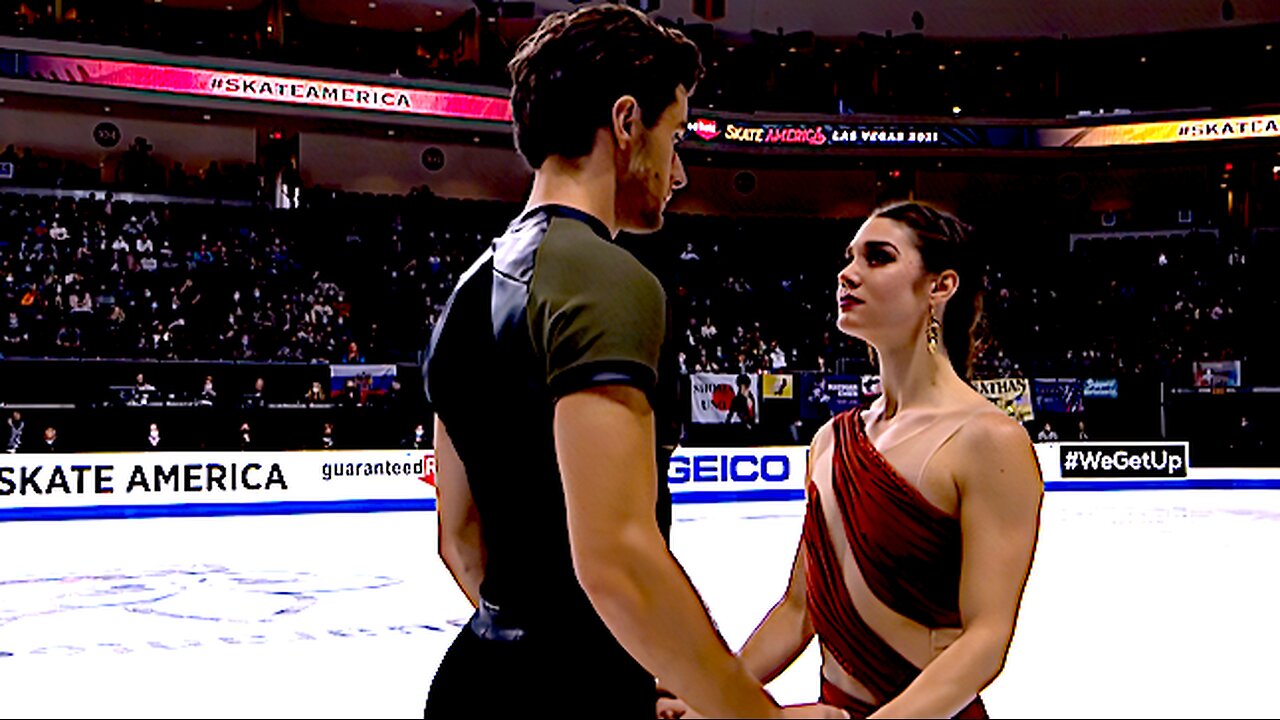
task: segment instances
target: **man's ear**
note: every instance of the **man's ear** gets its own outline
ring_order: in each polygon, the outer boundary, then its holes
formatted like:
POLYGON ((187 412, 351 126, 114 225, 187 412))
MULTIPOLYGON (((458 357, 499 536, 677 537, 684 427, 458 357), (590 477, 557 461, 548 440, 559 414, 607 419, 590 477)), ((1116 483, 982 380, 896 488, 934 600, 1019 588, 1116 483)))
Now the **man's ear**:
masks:
POLYGON ((629 144, 635 141, 638 135, 640 123, 640 112, 638 103, 632 95, 624 95, 616 100, 611 111, 611 127, 615 143, 621 147, 629 144))

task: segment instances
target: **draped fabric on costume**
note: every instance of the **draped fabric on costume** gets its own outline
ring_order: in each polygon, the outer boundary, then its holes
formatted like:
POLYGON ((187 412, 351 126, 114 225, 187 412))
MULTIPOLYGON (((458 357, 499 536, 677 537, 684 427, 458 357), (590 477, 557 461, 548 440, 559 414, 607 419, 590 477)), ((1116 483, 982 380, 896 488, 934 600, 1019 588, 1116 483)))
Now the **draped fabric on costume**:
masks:
MULTIPOLYGON (((874 596, 895 612, 929 628, 958 627, 961 542, 959 521, 936 508, 890 465, 867 438, 858 409, 839 414, 833 424, 835 435, 832 480, 833 495, 854 562, 874 596)), ((807 593, 810 618, 824 647, 842 668, 871 692, 878 706, 900 694, 921 671, 874 632, 854 607, 817 489, 811 487, 804 527, 804 541, 807 554, 807 593)))

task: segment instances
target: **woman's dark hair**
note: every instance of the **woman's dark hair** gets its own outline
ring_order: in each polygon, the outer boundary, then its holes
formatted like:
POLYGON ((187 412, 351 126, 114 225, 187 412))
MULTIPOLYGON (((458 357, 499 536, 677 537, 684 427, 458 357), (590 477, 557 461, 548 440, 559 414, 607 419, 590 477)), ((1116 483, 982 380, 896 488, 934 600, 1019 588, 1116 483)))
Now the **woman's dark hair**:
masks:
POLYGON ((590 154, 597 130, 611 124, 610 114, 617 99, 628 94, 637 100, 645 127, 649 129, 675 100, 677 86, 691 93, 704 72, 699 48, 677 29, 662 26, 635 8, 618 4, 603 4, 550 14, 519 46, 508 66, 513 82, 511 97, 516 147, 533 169, 539 168, 550 154, 574 159, 590 154))
POLYGON ((872 217, 881 217, 901 222, 914 232, 925 270, 933 274, 953 269, 960 279, 957 291, 947 303, 941 322, 943 335, 942 341, 953 367, 962 378, 969 379, 975 352, 976 336, 983 312, 983 281, 981 268, 971 241, 973 229, 950 213, 926 202, 914 201, 898 201, 881 206, 872 213, 872 217))

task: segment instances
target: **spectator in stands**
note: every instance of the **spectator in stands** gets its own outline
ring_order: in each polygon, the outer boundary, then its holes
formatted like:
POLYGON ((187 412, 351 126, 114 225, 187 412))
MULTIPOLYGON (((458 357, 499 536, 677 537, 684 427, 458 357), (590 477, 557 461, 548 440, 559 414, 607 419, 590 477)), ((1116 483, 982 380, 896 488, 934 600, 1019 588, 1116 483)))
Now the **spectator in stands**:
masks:
POLYGON ((364 401, 364 395, 356 378, 348 378, 344 381, 343 389, 338 402, 345 408, 353 408, 363 405, 364 401))
POLYGON ((130 400, 130 404, 135 405, 146 405, 150 403, 154 394, 158 391, 156 387, 146 380, 143 373, 138 373, 136 377, 132 395, 130 400))
POLYGON ((1229 436, 1228 447, 1232 456, 1229 461, 1232 465, 1243 466, 1250 466, 1256 464, 1262 454, 1263 445, 1261 437, 1247 415, 1241 415, 1238 423, 1229 436))
POLYGON ((202 177, 203 184, 206 191, 214 196, 218 196, 223 194, 225 190, 225 177, 217 160, 210 162, 204 171, 202 177))
POLYGON ((278 181, 281 200, 280 208, 297 208, 301 206, 301 200, 302 178, 298 168, 296 157, 290 157, 287 165, 281 170, 278 181))
POLYGON ((1059 440, 1059 436, 1055 430, 1052 427, 1051 423, 1046 421, 1037 435, 1037 441, 1042 442, 1055 442, 1059 440))
POLYGON ((22 446, 25 429, 25 422, 20 411, 14 410, 7 421, 8 429, 8 439, 6 447, 6 452, 11 454, 19 452, 22 446))
POLYGON ((771 340, 770 345, 769 359, 770 369, 774 372, 780 372, 786 369, 787 361, 786 353, 779 345, 777 340, 771 340))
POLYGON ((156 175, 159 165, 151 154, 153 147, 144 137, 135 137, 134 141, 126 150, 120 159, 117 168, 117 181, 123 186, 133 190, 150 192, 159 189, 156 175))
POLYGON ((319 441, 319 449, 324 450, 330 450, 335 448, 334 424, 331 422, 324 422, 322 426, 321 435, 319 441))
POLYGON ((29 341, 29 333, 25 328, 17 311, 10 311, 3 331, 3 335, 0 339, 4 344, 0 351, 0 356, 19 354, 29 341))
POLYGON ((401 447, 414 450, 428 449, 432 447, 431 441, 425 437, 425 427, 423 423, 417 423, 410 434, 401 442, 401 447))
POLYGON ((1086 429, 1085 420, 1079 420, 1077 424, 1077 440, 1082 442, 1089 441, 1090 437, 1086 429))
POLYGON ((265 407, 267 400, 265 393, 265 379, 259 376, 255 381, 252 390, 244 395, 242 406, 249 408, 258 408, 265 407))
POLYGON ((64 452, 59 442, 58 435, 56 428, 52 426, 49 426, 44 429, 41 441, 32 449, 35 452, 49 453, 64 452))
POLYGON ((240 451, 245 451, 253 449, 256 447, 252 431, 250 424, 246 421, 241 423, 238 433, 238 447, 240 451))
POLYGON ((180 196, 189 192, 190 179, 186 171, 182 162, 175 162, 169 173, 169 191, 180 196))
POLYGON ((160 430, 157 423, 153 422, 149 424, 148 433, 144 441, 142 450, 160 450, 165 448, 161 435, 160 430))
POLYGON ((59 329, 55 339, 55 343, 58 349, 57 354, 64 357, 73 357, 79 353, 81 346, 81 334, 79 328, 74 325, 63 324, 59 329))
POLYGON ((197 404, 203 406, 212 406, 216 400, 217 394, 213 385, 213 377, 206 374, 203 385, 197 396, 197 404))
POLYGON ((407 396, 398 378, 391 381, 390 388, 379 399, 379 403, 382 407, 391 409, 393 411, 398 412, 404 409, 408 402, 407 396))
POLYGON ((353 341, 348 343, 344 356, 339 361, 343 364, 361 364, 365 363, 365 358, 360 352, 357 342, 353 341))
POLYGON ((324 389, 321 381, 313 381, 310 388, 304 395, 303 402, 307 404, 324 403, 329 401, 328 393, 324 389))

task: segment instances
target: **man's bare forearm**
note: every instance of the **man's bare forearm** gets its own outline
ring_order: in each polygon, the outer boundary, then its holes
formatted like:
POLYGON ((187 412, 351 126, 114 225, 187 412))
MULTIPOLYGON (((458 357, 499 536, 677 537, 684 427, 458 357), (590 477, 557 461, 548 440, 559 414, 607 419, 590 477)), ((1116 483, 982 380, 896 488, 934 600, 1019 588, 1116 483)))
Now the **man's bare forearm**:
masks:
POLYGON ((617 541, 574 554, 581 582, 603 620, 627 651, 662 681, 664 687, 685 700, 700 713, 715 717, 775 717, 781 710, 724 642, 709 619, 705 608, 685 574, 667 550, 656 528, 629 528, 620 532, 617 541))

